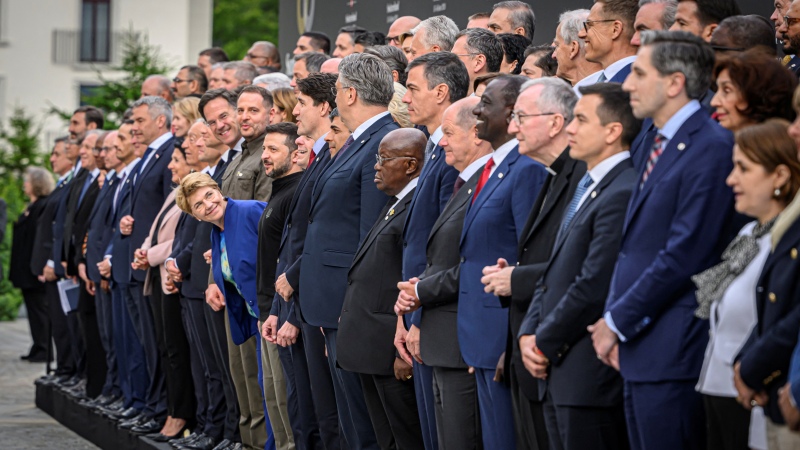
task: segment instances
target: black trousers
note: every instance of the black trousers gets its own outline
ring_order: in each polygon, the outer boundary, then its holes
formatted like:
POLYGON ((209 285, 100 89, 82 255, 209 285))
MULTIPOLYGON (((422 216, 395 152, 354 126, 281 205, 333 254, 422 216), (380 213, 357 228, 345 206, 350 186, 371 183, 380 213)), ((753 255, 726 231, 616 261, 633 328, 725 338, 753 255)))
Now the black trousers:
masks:
POLYGON ((388 449, 411 450, 424 448, 424 444, 417 406, 417 402, 413 380, 398 381, 394 376, 360 374, 364 396, 378 442, 382 449, 388 449))
MULTIPOLYGON (((301 449, 324 449, 320 434, 320 429, 315 410, 302 333, 299 333, 295 343, 287 347, 277 347, 285 379, 287 392, 287 410, 296 448, 301 449)), ((283 326, 279 322, 279 327, 283 326)))
POLYGON ((585 407, 554 405, 548 392, 543 405, 551 450, 581 450, 585 449, 608 450, 626 450, 630 448, 628 438, 624 407, 622 403, 613 407, 585 407))
POLYGON ((151 300, 143 295, 143 283, 133 282, 127 286, 128 294, 126 298, 128 310, 136 335, 144 350, 146 366, 149 378, 146 399, 146 406, 142 412, 152 419, 161 420, 167 415, 166 388, 166 383, 163 365, 161 363, 160 350, 156 339, 154 313, 155 308, 151 307, 151 300))
POLYGON ((476 377, 465 368, 455 368, 433 367, 433 388, 438 442, 440 450, 455 450, 482 449, 483 445, 480 420, 476 377))
POLYGON ((49 333, 55 345, 57 368, 55 372, 58 375, 65 375, 70 376, 76 374, 77 370, 67 320, 67 316, 63 311, 58 292, 58 288, 56 282, 46 282, 45 287, 48 305, 49 333))
POLYGON ((99 396, 102 392, 106 380, 107 368, 105 351, 103 348, 97 321, 95 298, 87 292, 85 282, 81 279, 79 288, 80 290, 77 316, 80 328, 82 340, 84 344, 85 352, 86 395, 91 398, 99 396))
POLYGON ((194 419, 196 409, 192 376, 189 345, 183 323, 181 303, 178 294, 165 294, 161 288, 161 278, 158 272, 158 268, 151 269, 153 282, 150 300, 152 306, 156 337, 160 354, 160 358, 166 380, 167 400, 167 414, 172 417, 187 420, 194 419))
POLYGON ((223 438, 240 443, 239 419, 240 415, 237 398, 230 372, 230 367, 225 326, 225 315, 228 313, 224 310, 216 311, 206 304, 203 310, 213 355, 213 360, 220 372, 223 393, 225 400, 225 416, 223 428, 223 438))
POLYGON ((28 354, 29 356, 46 357, 48 350, 48 300, 45 285, 43 284, 35 288, 22 289, 23 298, 27 313, 31 336, 33 343, 28 354))
POLYGON ((733 397, 723 397, 707 395, 702 395, 705 407, 707 431, 707 450, 749 450, 749 433, 751 415, 750 411, 745 410, 733 397))
POLYGON ((341 448, 348 448, 343 443, 343 435, 340 437, 340 431, 339 419, 332 377, 328 360, 325 355, 325 340, 319 327, 315 327, 303 322, 301 326, 302 337, 310 385, 310 389, 313 393, 314 408, 319 426, 321 440, 326 450, 337 450, 341 448))
POLYGON ((520 386, 518 380, 516 364, 513 359, 509 367, 510 369, 505 375, 509 377, 512 396, 512 402, 516 433, 516 442, 519 450, 546 450, 549 448, 548 439, 548 430, 546 426, 542 402, 530 400, 520 386))

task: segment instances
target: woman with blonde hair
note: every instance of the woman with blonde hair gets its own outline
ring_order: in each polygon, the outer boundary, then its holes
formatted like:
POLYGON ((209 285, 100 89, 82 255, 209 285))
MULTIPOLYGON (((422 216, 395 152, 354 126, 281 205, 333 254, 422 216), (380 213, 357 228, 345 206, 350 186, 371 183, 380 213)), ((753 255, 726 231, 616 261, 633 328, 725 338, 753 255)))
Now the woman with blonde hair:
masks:
POLYGON ((186 135, 191 127, 200 116, 198 105, 200 100, 195 97, 186 97, 176 101, 173 105, 172 133, 178 138, 185 138, 186 135))
POLYGON ((282 122, 296 123, 296 119, 292 113, 297 103, 297 98, 292 88, 281 88, 271 91, 273 98, 273 119, 272 124, 282 122))

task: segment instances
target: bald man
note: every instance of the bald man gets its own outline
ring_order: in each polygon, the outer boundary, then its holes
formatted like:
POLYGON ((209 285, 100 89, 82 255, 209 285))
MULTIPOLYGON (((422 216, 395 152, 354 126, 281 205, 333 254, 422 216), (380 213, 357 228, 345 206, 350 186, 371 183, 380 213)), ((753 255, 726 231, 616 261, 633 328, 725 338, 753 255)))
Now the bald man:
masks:
POLYGON ((409 34, 413 28, 417 26, 422 21, 418 18, 413 16, 402 16, 395 20, 389 28, 386 39, 389 45, 394 47, 401 48, 403 34, 409 34))
POLYGON ((157 96, 164 98, 168 102, 172 103, 174 99, 171 89, 172 82, 168 77, 161 75, 149 75, 142 84, 140 97, 157 96))
POLYGON ((323 73, 338 74, 338 69, 339 65, 343 58, 331 58, 322 63, 320 68, 320 72, 323 73))

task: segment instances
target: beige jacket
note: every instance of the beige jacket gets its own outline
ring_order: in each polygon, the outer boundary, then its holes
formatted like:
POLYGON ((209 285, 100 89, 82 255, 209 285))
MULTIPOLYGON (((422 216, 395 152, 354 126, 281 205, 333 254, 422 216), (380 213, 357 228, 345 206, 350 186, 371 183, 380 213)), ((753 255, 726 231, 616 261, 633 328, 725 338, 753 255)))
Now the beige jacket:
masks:
POLYGON ((169 278, 164 264, 172 251, 172 245, 175 235, 176 228, 179 220, 181 211, 175 203, 175 191, 173 190, 168 196, 152 225, 148 236, 140 248, 147 251, 147 257, 150 265, 144 286, 144 295, 152 295, 152 271, 157 267, 160 273, 162 292, 167 293, 165 281, 169 278), (167 208, 171 208, 164 218, 159 229, 155 229, 158 222, 158 218, 167 208), (157 233, 157 243, 154 247, 150 245, 155 233, 157 233))

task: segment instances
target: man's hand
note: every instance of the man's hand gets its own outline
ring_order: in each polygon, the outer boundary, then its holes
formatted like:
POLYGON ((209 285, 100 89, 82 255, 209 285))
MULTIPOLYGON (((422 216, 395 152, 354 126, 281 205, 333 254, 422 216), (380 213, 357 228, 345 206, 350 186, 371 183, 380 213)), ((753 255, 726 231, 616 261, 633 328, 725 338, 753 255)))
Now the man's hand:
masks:
POLYGON ((617 344, 612 347, 612 349, 608 355, 609 365, 618 371, 620 371, 619 358, 619 344, 617 344))
POLYGON ((278 317, 274 315, 270 315, 265 322, 261 326, 262 337, 267 341, 271 343, 275 344, 277 340, 276 336, 277 332, 277 325, 278 317))
POLYGON ((496 265, 484 267, 481 282, 485 285, 484 289, 486 293, 492 293, 497 296, 511 296, 511 274, 515 267, 509 265, 505 259, 499 258, 496 265))
POLYGON ((131 267, 135 270, 147 270, 150 266, 147 256, 147 251, 140 248, 135 250, 134 255, 135 260, 131 263, 131 267))
MULTIPOLYGON (((737 388, 738 395, 736 399, 745 409, 750 410, 755 406, 759 404, 757 398, 757 393, 744 382, 740 375, 740 370, 741 362, 736 362, 734 366, 734 383, 736 390, 737 388)), ((764 402, 764 397, 760 395, 759 399, 764 402)))
POLYGON ((78 268, 78 274, 81 279, 86 283, 88 284, 89 280, 86 273, 86 267, 85 263, 79 263, 78 268))
POLYGON ((605 320, 606 319, 601 318, 594 324, 587 327, 587 330, 592 333, 592 340, 594 348, 598 358, 604 363, 610 366, 612 366, 609 356, 614 346, 618 344, 618 337, 614 331, 610 329, 605 320))
POLYGON ((103 279, 100 283, 100 287, 103 291, 107 293, 110 292, 110 284, 108 280, 103 279))
POLYGON ((50 282, 58 280, 57 279, 57 277, 53 268, 46 265, 43 270, 43 276, 45 280, 50 282))
POLYGON ((102 276, 106 278, 110 278, 111 276, 111 265, 108 258, 107 258, 102 261, 96 264, 101 275, 102 276))
POLYGON ((219 288, 216 284, 210 284, 205 293, 206 297, 206 301, 214 311, 218 311, 222 310, 225 306, 225 300, 223 295, 219 288))
POLYGON ((203 255, 204 259, 207 264, 211 264, 212 262, 212 253, 210 249, 203 253, 203 255))
POLYGON ((791 398, 791 383, 787 382, 779 391, 778 403, 780 408, 781 413, 789 429, 793 431, 800 431, 800 412, 795 405, 793 405, 791 398))
POLYGON ((168 273, 174 282, 181 282, 183 281, 181 272, 178 268, 174 260, 170 260, 166 261, 165 266, 168 273))
POLYGON ((412 325, 409 330, 407 335, 405 339, 406 341, 406 346, 414 359, 420 364, 424 364, 421 358, 420 331, 415 325, 412 325))
POLYGON ((411 365, 401 358, 395 358, 394 365, 394 373, 397 380, 405 382, 410 380, 413 376, 413 370, 411 365))
POLYGON ((277 344, 283 347, 287 347, 296 343, 299 332, 299 328, 286 321, 281 327, 278 331, 277 336, 277 344))
POLYGON ((127 236, 131 234, 134 221, 133 217, 129 215, 125 215, 127 216, 122 217, 120 221, 120 233, 127 236))
POLYGON ((89 280, 85 280, 85 289, 91 296, 95 296, 96 293, 95 284, 93 281, 89 280))
POLYGON ((278 277, 275 283, 275 287, 276 291, 284 300, 288 302, 291 298, 294 292, 293 288, 288 282, 285 272, 278 277))
POLYGON ((394 308, 395 313, 400 316, 416 311, 421 305, 421 303, 417 297, 415 285, 419 282, 419 278, 415 277, 405 282, 399 282, 397 286, 400 291, 397 301, 394 308))
POLYGON ((492 381, 499 382, 503 382, 504 378, 505 358, 505 350, 501 355, 498 361, 496 368, 495 374, 492 381))
POLYGON ((413 365, 412 357, 407 348, 406 347, 406 340, 407 332, 404 326, 403 319, 400 317, 398 317, 394 342, 395 347, 398 352, 400 357, 409 365, 413 365))
POLYGON ((519 340, 520 349, 524 365, 531 375, 542 380, 547 378, 547 368, 549 365, 549 361, 540 350, 536 346, 536 339, 535 335, 524 335, 519 340))
POLYGON ((178 293, 178 289, 174 282, 170 279, 166 279, 168 280, 164 280, 164 284, 168 293, 173 294, 178 293))

